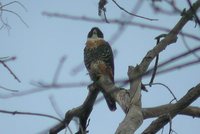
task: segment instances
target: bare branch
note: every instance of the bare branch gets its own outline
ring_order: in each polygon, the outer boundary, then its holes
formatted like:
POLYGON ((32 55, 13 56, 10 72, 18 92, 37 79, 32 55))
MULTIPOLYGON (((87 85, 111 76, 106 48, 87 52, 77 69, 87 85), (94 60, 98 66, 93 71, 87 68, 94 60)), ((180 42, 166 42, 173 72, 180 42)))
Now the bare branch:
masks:
POLYGON ((172 119, 173 118, 181 111, 187 107, 199 97, 200 97, 200 84, 199 84, 195 87, 191 88, 185 96, 184 96, 170 109, 169 110, 167 115, 165 114, 161 116, 150 124, 150 125, 147 129, 146 128, 142 134, 149 134, 158 132, 158 131, 170 121, 169 119, 169 115, 172 119))
POLYGON ((1 6, 0 8, 3 8, 7 6, 15 3, 19 5, 27 12, 28 11, 24 5, 18 1, 14 1, 10 2, 1 6))
POLYGON ((158 6, 157 6, 155 1, 153 2, 152 3, 152 8, 156 13, 160 13, 168 15, 176 15, 177 13, 180 14, 181 12, 181 11, 176 5, 176 1, 172 0, 171 1, 167 0, 162 1, 166 3, 170 6, 171 6, 171 9, 170 10, 164 9, 158 6))
MULTIPOLYGON (((188 44, 184 36, 181 36, 184 46, 189 50, 187 51, 191 51, 191 49, 188 44)), ((192 55, 193 55, 198 59, 200 59, 200 57, 197 53, 193 52, 192 55)))
MULTIPOLYGON (((49 99, 54 110, 57 114, 63 121, 64 117, 60 110, 61 109, 59 109, 54 97, 52 96, 53 95, 49 96, 49 99)), ((70 134, 74 134, 73 133, 71 129, 68 125, 67 128, 69 130, 70 134)), ((66 129, 66 131, 67 131, 67 130, 66 129)))
MULTIPOLYGON (((154 107, 148 108, 143 108, 142 111, 144 120, 145 119, 153 118, 158 117, 165 114, 169 113, 170 109, 172 109, 176 103, 174 104, 168 104, 154 107)), ((190 116, 196 118, 194 117, 199 118, 200 118, 200 107, 189 106, 187 107, 178 113, 178 114, 183 115, 190 116)))
POLYGON ((19 79, 13 72, 6 64, 4 61, 0 60, 0 62, 9 72, 20 84, 21 81, 19 79))
POLYGON ((141 107, 141 78, 133 81, 131 80, 140 73, 139 66, 134 67, 129 67, 128 73, 131 85, 130 84, 130 89, 129 91, 130 95, 130 99, 128 111, 124 119, 120 124, 115 133, 116 134, 133 134, 139 127, 142 123, 143 121, 143 117, 141 107))
POLYGON ((14 111, 0 110, 0 113, 8 114, 15 115, 24 115, 37 116, 49 118, 56 120, 60 122, 61 122, 63 121, 58 118, 51 115, 39 113, 27 112, 22 112, 14 111))
POLYGON ((15 90, 11 89, 1 86, 0 87, 0 88, 6 90, 4 91, 14 92, 18 92, 18 90, 15 90))
POLYGON ((24 21, 20 15, 13 11, 5 9, 2 9, 2 11, 9 12, 17 16, 24 25, 28 28, 29 27, 27 23, 24 21))
POLYGON ((84 134, 88 131, 86 130, 87 126, 87 121, 90 114, 93 108, 93 106, 99 91, 96 89, 95 85, 93 85, 89 87, 89 90, 88 95, 83 104, 80 106, 71 110, 70 110, 66 113, 64 121, 56 126, 50 130, 50 134, 55 134, 59 132, 65 128, 67 126, 68 126, 71 121, 74 117, 78 117, 80 122, 79 128, 79 132, 76 133, 79 133, 84 134), (83 132, 83 133, 80 132, 84 131, 83 132))
MULTIPOLYGON (((99 23, 105 23, 104 20, 100 19, 92 18, 84 16, 74 16, 66 14, 54 13, 47 12, 43 12, 42 14, 49 17, 53 17, 67 19, 75 20, 80 21, 92 22, 99 23)), ((162 31, 167 32, 171 31, 172 34, 174 32, 170 30, 172 29, 156 26, 143 23, 139 23, 130 21, 123 21, 116 19, 111 19, 110 18, 109 23, 121 25, 126 25, 137 26, 142 28, 146 28, 149 29, 162 31)), ((198 36, 183 32, 180 31, 180 28, 179 30, 180 34, 192 39, 200 41, 198 40, 200 40, 200 36, 199 38, 198 36)), ((174 34, 176 34, 175 32, 174 34)))
POLYGON ((53 95, 49 96, 49 99, 54 110, 58 116, 62 119, 64 118, 64 117, 61 112, 60 109, 59 109, 54 97, 52 96, 53 95))
POLYGON ((157 74, 160 74, 172 71, 173 70, 182 68, 193 65, 198 64, 200 63, 200 59, 196 60, 194 60, 178 65, 177 65, 173 67, 168 68, 157 72, 157 74))
POLYGON ((20 90, 20 92, 14 92, 11 94, 1 95, 0 93, 0 98, 2 99, 6 99, 10 98, 23 96, 36 93, 45 91, 53 89, 64 88, 79 87, 81 87, 89 85, 89 82, 79 82, 75 83, 68 83, 52 84, 46 84, 46 85, 41 83, 39 87, 30 89, 28 90, 20 90))
POLYGON ((60 73, 63 65, 67 57, 65 56, 63 56, 60 60, 60 61, 57 67, 55 74, 53 78, 53 82, 51 83, 56 84, 60 73))
POLYGON ((170 93, 173 97, 174 99, 174 100, 178 101, 176 97, 170 88, 166 85, 162 83, 152 83, 152 85, 161 85, 165 87, 170 93))
MULTIPOLYGON (((154 67, 152 74, 151 81, 150 79, 149 85, 151 86, 154 80, 157 70, 158 63, 159 59, 159 53, 156 57, 154 67)), ((161 38, 166 36, 166 34, 162 34, 164 35, 160 35, 155 38, 157 42, 156 41, 156 45, 159 43, 161 38)))
POLYGON ((112 0, 118 8, 130 15, 140 18, 145 19, 151 21, 157 21, 159 19, 153 19, 145 17, 138 15, 132 13, 128 11, 122 7, 114 0, 112 0))
POLYGON ((19 14, 11 10, 6 9, 5 7, 6 7, 13 4, 17 4, 22 7, 25 11, 27 11, 26 7, 21 3, 18 1, 14 1, 10 2, 6 4, 2 5, 1 3, 0 6, 0 16, 1 22, 4 24, 2 25, 10 28, 11 27, 7 24, 9 23, 5 23, 2 17, 3 13, 4 12, 8 12, 12 14, 13 14, 18 17, 23 24, 27 27, 29 27, 19 14))
MULTIPOLYGON (((187 51, 171 58, 169 60, 165 61, 164 62, 159 64, 158 66, 159 70, 162 66, 163 67, 168 64, 173 62, 186 56, 190 55, 195 52, 200 50, 200 47, 197 47, 189 51, 187 51)), ((171 67, 168 68, 157 72, 157 76, 159 74, 168 72, 173 70, 182 68, 188 66, 195 65, 193 64, 198 64, 200 62, 199 58, 198 60, 195 60, 191 61, 178 65, 171 67)), ((140 76, 147 76, 155 69, 153 68, 150 69, 140 76)), ((149 57, 144 57, 147 58, 151 58, 149 57)), ((152 52, 154 51, 150 51, 148 52, 152 52)), ((156 48, 155 46, 154 50, 156 48)), ((154 57, 156 56, 155 54, 154 57)), ((138 77, 140 77, 139 75, 138 77)))
POLYGON ((0 60, 4 62, 4 63, 7 62, 16 60, 16 57, 14 56, 12 57, 1 57, 0 60))

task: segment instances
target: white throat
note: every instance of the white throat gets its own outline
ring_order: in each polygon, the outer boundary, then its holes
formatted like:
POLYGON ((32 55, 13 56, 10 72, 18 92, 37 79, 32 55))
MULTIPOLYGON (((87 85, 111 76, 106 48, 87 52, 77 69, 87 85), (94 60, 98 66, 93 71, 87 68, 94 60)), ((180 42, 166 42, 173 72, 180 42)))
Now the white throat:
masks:
POLYGON ((89 37, 88 40, 94 40, 98 39, 102 39, 104 38, 100 38, 96 35, 98 34, 93 34, 92 37, 89 37))

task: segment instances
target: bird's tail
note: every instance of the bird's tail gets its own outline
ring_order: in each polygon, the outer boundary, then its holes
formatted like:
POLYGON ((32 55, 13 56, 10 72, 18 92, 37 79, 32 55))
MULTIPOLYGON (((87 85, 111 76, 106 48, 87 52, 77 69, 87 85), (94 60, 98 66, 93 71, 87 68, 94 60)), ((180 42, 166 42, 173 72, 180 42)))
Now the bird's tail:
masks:
POLYGON ((108 106, 111 111, 115 111, 117 109, 116 106, 115 100, 112 98, 110 94, 104 92, 103 94, 105 98, 106 102, 108 106))

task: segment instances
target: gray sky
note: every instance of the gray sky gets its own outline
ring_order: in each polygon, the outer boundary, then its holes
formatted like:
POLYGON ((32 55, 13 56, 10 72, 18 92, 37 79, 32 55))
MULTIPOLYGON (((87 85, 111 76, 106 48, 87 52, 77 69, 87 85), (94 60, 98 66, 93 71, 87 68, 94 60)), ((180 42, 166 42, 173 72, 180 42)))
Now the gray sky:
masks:
MULTIPOLYGON (((28 25, 28 28, 22 23, 18 17, 10 13, 3 14, 3 18, 8 21, 11 28, 10 30, 4 29, 0 30, 0 57, 13 56, 18 58, 14 61, 8 62, 8 65, 19 78, 22 82, 18 83, 1 64, 0 69, 0 85, 14 90, 24 91, 35 88, 31 83, 38 82, 51 83, 59 61, 64 56, 68 56, 57 81, 61 83, 82 82, 91 82, 84 66, 77 74, 72 73, 73 69, 83 63, 83 51, 87 37, 87 34, 92 27, 97 26, 103 31, 106 40, 111 41, 112 36, 118 30, 118 25, 68 20, 64 19, 47 17, 42 15, 42 11, 71 14, 77 16, 86 16, 94 18, 99 18, 97 8, 98 1, 88 0, 84 0, 84 3, 79 0, 62 0, 58 1, 52 0, 35 1, 19 0, 27 9, 27 13, 23 8, 16 4, 11 5, 6 8, 19 14, 28 25)), ((49 99, 50 95, 53 97, 62 115, 68 110, 81 104, 84 100, 87 94, 87 87, 61 89, 52 89, 45 91, 23 96, 0 100, 1 109, 13 111, 21 111, 43 113, 53 115, 58 117, 49 99)), ((129 65, 138 65, 149 49, 154 48, 156 41, 153 39, 164 31, 151 30, 134 26, 128 26, 121 35, 112 45, 113 50, 117 50, 117 54, 115 58, 115 79, 127 79, 127 70, 129 65)), ((14 133, 25 134, 37 134, 49 128, 57 123, 57 121, 45 117, 25 116, 19 115, 13 116, 0 113, 0 132, 4 134, 10 134, 14 133)), ((198 84, 200 79, 199 70, 200 64, 157 76, 154 82, 160 82, 169 86, 179 100, 191 87, 198 84)), ((90 116, 91 121, 88 129, 91 134, 114 133, 119 124, 125 116, 120 107, 114 112, 110 112, 104 100, 95 106, 90 116)), ((149 17, 159 19, 159 21, 149 21, 138 18, 134 18, 134 22, 140 22, 161 27, 172 28, 181 16, 168 16, 154 13, 149 6, 150 1, 145 1, 137 14, 149 17)), ((154 86, 150 88, 148 93, 142 92, 142 102, 144 107, 150 107, 165 104, 170 102, 172 98, 171 94, 162 86, 154 86)), ((191 133, 196 134, 199 129, 200 120, 195 118, 183 116, 177 116, 173 121, 173 129, 179 134, 186 134, 191 133)), ((187 50, 184 46, 180 37, 175 44, 171 45, 164 51, 160 55, 160 63, 187 50)), ((107 19, 123 19, 130 16, 126 14, 119 9, 110 1, 107 6, 107 19)), ((199 28, 194 29, 194 22, 189 22, 183 31, 199 36, 199 28)), ((131 12, 134 6, 133 2, 124 1, 121 5, 131 12)), ((195 59, 195 56, 190 56, 176 63, 170 63, 171 66, 195 59)), ((191 49, 200 44, 198 41, 187 39, 191 49)), ((139 133, 147 127, 151 120, 145 120, 143 124, 136 133, 139 133)), ((77 132, 73 122, 70 126, 74 133, 77 132)), ((10 93, 0 89, 0 96, 10 93)), ((188 7, 184 2, 180 2, 179 7, 188 7)), ((146 77, 142 82, 149 83, 150 77, 146 77)), ((199 99, 192 105, 199 106, 200 102, 199 99)), ((12 0, 1 0, 2 5, 12 0)), ((165 133, 168 133, 168 124, 165 128, 165 133)))

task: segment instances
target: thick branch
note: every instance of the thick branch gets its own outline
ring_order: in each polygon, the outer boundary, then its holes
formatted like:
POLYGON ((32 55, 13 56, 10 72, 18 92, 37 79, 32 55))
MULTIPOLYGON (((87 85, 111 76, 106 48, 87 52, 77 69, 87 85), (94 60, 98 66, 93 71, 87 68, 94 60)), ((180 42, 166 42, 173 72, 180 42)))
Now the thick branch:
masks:
POLYGON ((125 117, 123 121, 120 124, 115 133, 116 134, 133 134, 139 127, 142 123, 143 121, 143 117, 141 109, 141 79, 137 79, 133 81, 132 78, 140 74, 139 66, 134 67, 136 68, 130 66, 128 71, 128 75, 131 83, 129 93, 130 91, 130 99, 131 101, 129 107, 128 112, 125 117))
MULTIPOLYGON (((149 108, 143 108, 142 111, 144 119, 152 118, 160 116, 166 114, 171 110, 169 109, 171 109, 177 104, 167 104, 165 105, 160 106, 149 108)), ((182 115, 186 115, 188 116, 200 118, 200 107, 189 106, 187 107, 178 113, 178 114, 182 115)))
POLYGON ((102 76, 98 81, 98 85, 104 89, 106 89, 107 92, 110 92, 111 95, 115 100, 121 107, 125 113, 127 113, 129 108, 130 102, 130 95, 128 91, 128 90, 115 86, 108 76, 102 76))
POLYGON ((168 123, 169 123, 171 119, 175 117, 178 113, 187 107, 199 97, 200 97, 200 84, 197 85, 197 86, 189 90, 187 94, 184 96, 175 104, 169 110, 168 114, 163 115, 161 116, 157 119, 151 123, 151 125, 141 134, 155 134, 157 132, 164 126, 168 123))

